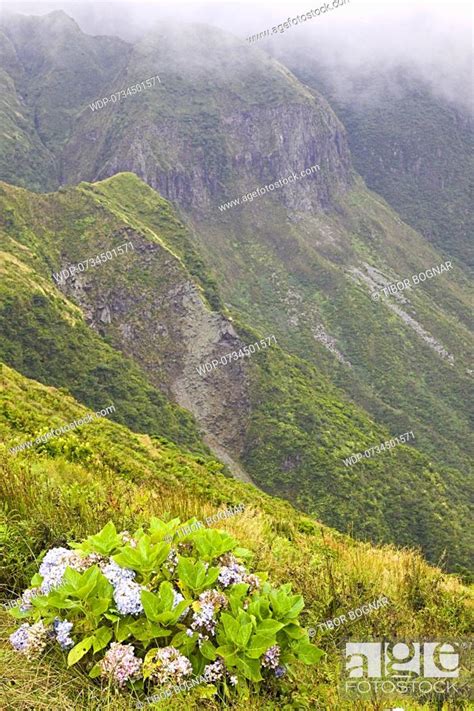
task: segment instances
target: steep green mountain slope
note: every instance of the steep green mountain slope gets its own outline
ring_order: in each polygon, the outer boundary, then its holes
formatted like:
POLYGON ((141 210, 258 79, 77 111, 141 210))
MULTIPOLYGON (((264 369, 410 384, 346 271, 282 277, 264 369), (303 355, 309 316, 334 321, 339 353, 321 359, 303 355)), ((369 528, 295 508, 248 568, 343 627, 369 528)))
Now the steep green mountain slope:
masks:
MULTIPOLYGON (((230 464, 230 450, 223 430, 227 430, 230 442, 243 436, 239 419, 246 407, 245 383, 235 382, 228 400, 217 394, 223 380, 217 378, 213 389, 222 401, 221 406, 209 396, 205 408, 201 407, 199 398, 189 403, 183 363, 186 359, 194 380, 200 380, 195 368, 206 360, 218 339, 234 349, 239 341, 232 325, 221 316, 210 312, 206 302, 219 303, 212 279, 198 258, 188 236, 166 202, 131 175, 132 184, 139 184, 138 201, 149 193, 153 196, 156 220, 152 231, 142 226, 139 219, 132 226, 127 216, 105 208, 86 185, 45 196, 38 196, 4 184, 0 196, 2 221, 1 240, 3 273, 1 310, 2 330, 1 349, 6 361, 26 374, 55 385, 68 387, 75 396, 89 406, 100 409, 105 402, 116 401, 121 404, 114 416, 132 428, 202 448, 202 444, 193 418, 184 410, 171 404, 170 400, 180 401, 184 407, 195 412, 213 448, 230 464), (88 270, 61 279, 60 270, 85 260, 88 270), (222 427, 219 423, 230 403, 238 407, 222 427), (178 245, 187 262, 188 270, 173 249, 178 245), (104 254, 105 262, 95 262, 95 255, 104 254), (113 349, 114 341, 123 351, 123 356, 113 349), (73 301, 84 309, 82 314, 73 301), (108 261, 106 251, 114 260, 108 261)), ((118 177, 114 182, 125 190, 130 180, 118 177)), ((232 471, 243 478, 249 478, 232 461, 232 471)), ((227 371, 227 380, 232 384, 231 371, 227 371)))
POLYGON ((84 184, 49 195, 38 195, 4 184, 2 192, 3 297, 1 357, 10 365, 42 382, 66 387, 83 402, 98 408, 116 401, 121 420, 139 430, 143 421, 147 430, 194 446, 190 419, 182 437, 173 437, 179 411, 165 401, 164 394, 192 413, 204 433, 204 440, 236 476, 248 480, 248 475, 263 488, 283 496, 330 525, 364 539, 410 545, 420 544, 429 560, 436 561, 446 552, 446 564, 450 569, 467 570, 471 542, 467 533, 469 514, 469 483, 458 470, 435 464, 411 446, 402 445, 349 468, 343 460, 352 454, 390 439, 389 432, 351 402, 313 365, 274 346, 201 375, 197 367, 271 334, 231 322, 222 311, 211 311, 206 295, 217 300, 213 281, 195 256, 190 237, 166 201, 132 174, 122 174, 96 184, 84 184), (119 389, 128 372, 136 373, 137 386, 145 402, 164 392, 158 402, 169 418, 158 432, 151 414, 138 416, 119 389), (49 274, 125 242, 133 242, 133 251, 81 272, 57 285, 49 274))
MULTIPOLYGON (((0 375, 0 434, 1 498, 0 547, 3 562, 0 572, 0 593, 3 602, 17 596, 38 566, 37 558, 43 550, 96 532, 111 517, 120 529, 133 530, 153 515, 204 519, 232 505, 245 504, 245 512, 219 523, 253 552, 256 569, 267 570, 274 583, 292 582, 294 590, 305 595, 304 624, 316 630, 315 641, 327 654, 318 667, 299 667, 295 677, 286 679, 278 690, 269 688, 234 706, 239 711, 250 708, 264 710, 297 706, 303 708, 377 711, 381 701, 364 703, 342 698, 339 688, 342 664, 340 647, 345 637, 405 639, 464 638, 469 634, 471 594, 457 579, 427 565, 416 552, 359 543, 325 527, 282 501, 220 474, 217 467, 168 443, 159 443, 102 418, 43 444, 39 449, 8 455, 10 444, 85 415, 88 411, 65 393, 29 380, 2 364, 0 375), (383 609, 331 630, 317 625, 360 607, 383 595, 391 603, 383 609)), ((123 710, 135 708, 135 701, 64 668, 64 658, 52 655, 26 663, 4 640, 16 625, 3 609, 0 613, 2 640, 0 647, 0 675, 2 679, 2 703, 6 708, 123 710)), ((172 698, 167 709, 206 709, 213 711, 224 706, 219 700, 198 699, 193 693, 172 698)), ((432 708, 431 701, 424 703, 390 696, 391 705, 417 710, 432 708)), ((456 696, 456 710, 468 709, 468 702, 456 696)))
MULTIPOLYGON (((61 123, 62 135, 48 138, 61 164, 61 180, 73 183, 104 178, 121 171, 132 171, 177 204, 194 233, 194 244, 217 280, 220 293, 233 312, 264 333, 274 333, 285 348, 317 366, 354 400, 393 432, 415 431, 415 445, 433 459, 468 471, 471 443, 465 394, 471 388, 469 319, 472 299, 462 269, 456 264, 450 272, 379 302, 370 301, 370 293, 390 282, 408 278, 444 261, 444 256, 404 223, 354 175, 344 128, 323 98, 302 85, 287 69, 258 50, 209 26, 178 27, 162 29, 121 53, 113 81, 87 67, 82 71, 82 95, 68 97, 68 82, 54 66, 36 72, 37 87, 46 96, 51 76, 77 120, 61 123), (320 164, 320 171, 242 205, 220 210, 218 205, 314 164, 320 164), (162 83, 94 112, 88 102, 158 73, 162 83), (99 92, 98 76, 104 78, 99 92)), ((37 35, 51 44, 50 54, 59 59, 64 51, 56 15, 43 18, 37 35)), ((98 62, 104 38, 75 37, 70 42, 77 48, 90 41, 98 62)), ((22 56, 22 21, 5 29, 22 56)), ((112 60, 105 63, 111 77, 112 60)), ((452 170, 462 171, 462 161, 452 170)))
MULTIPOLYGON (((0 349, 5 360, 26 374, 59 387, 67 388, 76 398, 98 411, 110 403, 120 403, 112 417, 138 431, 143 431, 178 442, 200 451, 206 451, 195 422, 188 412, 174 404, 156 387, 151 386, 144 373, 132 360, 121 355, 89 328, 82 312, 56 289, 51 267, 61 251, 61 244, 54 239, 63 231, 69 236, 74 235, 74 218, 79 219, 75 229, 81 230, 87 222, 87 215, 80 221, 80 199, 75 206, 75 212, 64 215, 51 209, 51 200, 46 197, 35 196, 25 191, 12 189, 5 185, 0 191, 0 226, 1 264, 0 349), (36 230, 32 217, 35 212, 43 228, 36 230), (53 238, 49 242, 44 239, 45 231, 53 238), (61 225, 59 217, 66 217, 61 225)), ((100 229, 106 230, 107 226, 98 220, 93 224, 97 232, 93 237, 100 240, 100 229)), ((127 236, 118 230, 112 237, 120 244, 127 236)))
POLYGON ((382 195, 401 217, 424 235, 442 252, 468 266, 474 266, 472 193, 473 157, 473 122, 468 110, 436 95, 426 82, 405 68, 389 69, 358 68, 357 71, 342 67, 332 68, 318 49, 304 42, 284 49, 275 45, 276 56, 291 69, 300 80, 327 98, 345 126, 355 167, 370 188, 382 195))

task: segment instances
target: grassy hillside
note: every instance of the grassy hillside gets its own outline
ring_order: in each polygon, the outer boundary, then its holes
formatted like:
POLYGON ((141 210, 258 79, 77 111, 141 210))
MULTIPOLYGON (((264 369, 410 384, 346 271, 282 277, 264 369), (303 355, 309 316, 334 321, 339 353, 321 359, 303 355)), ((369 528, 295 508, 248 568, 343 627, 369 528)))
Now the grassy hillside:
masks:
MULTIPOLYGON (((117 38, 102 37, 99 41, 82 33, 75 21, 62 11, 54 11, 45 16, 13 15, 2 21, 6 59, 5 66, 13 80, 22 104, 26 109, 34 107, 34 121, 29 129, 52 155, 62 144, 75 123, 78 112, 89 102, 99 97, 103 83, 113 81, 117 73, 126 65, 130 48, 128 44, 117 38), (62 77, 59 83, 56 78, 58 74, 62 77)), ((56 185, 61 182, 61 166, 57 161, 54 166, 56 185)), ((30 176, 39 181, 41 166, 37 164, 37 170, 32 171, 30 176)), ((35 159, 35 152, 27 155, 35 159)))
MULTIPOLYGON (((150 36, 133 48, 126 76, 146 75, 154 67, 166 67, 162 85, 104 115, 82 113, 63 154, 69 182, 100 179, 122 170, 132 171, 178 205, 193 228, 202 257, 215 274, 222 298, 235 309, 233 314, 269 333, 276 329, 286 348, 323 369, 350 397, 393 431, 403 428, 417 430, 415 445, 436 461, 467 470, 469 465, 466 447, 473 447, 463 393, 473 385, 468 371, 473 338, 469 332, 471 298, 462 267, 405 294, 406 302, 391 299, 404 313, 394 311, 389 303, 373 304, 369 290, 443 263, 444 257, 353 175, 345 130, 321 96, 314 95, 281 65, 215 30, 201 27, 193 34, 194 66, 176 48, 174 30, 150 36), (323 168, 316 175, 222 213, 219 204, 316 162, 323 168), (214 82, 210 92, 208 74, 212 67, 214 82), (230 51, 234 60, 230 71, 227 56, 230 51), (86 138, 92 133, 98 138, 93 144, 86 138), (255 87, 262 87, 261 97, 255 94, 255 87), (453 362, 439 354, 446 350, 453 362), (250 135, 253 149, 247 154, 250 135)), ((131 198, 119 195, 119 203, 131 198)))
POLYGON ((167 401, 166 394, 193 412, 218 458, 231 454, 258 485, 295 503, 328 524, 368 541, 420 545, 429 560, 467 574, 471 539, 462 531, 469 526, 469 484, 457 469, 440 466, 410 445, 400 445, 349 468, 342 460, 410 429, 389 432, 351 402, 317 368, 275 346, 242 361, 225 366, 204 377, 196 373, 198 364, 254 341, 271 330, 258 332, 239 322, 231 323, 206 305, 205 294, 215 295, 215 288, 191 250, 187 233, 162 198, 132 175, 121 175, 109 180, 41 197, 4 185, 2 198, 4 206, 3 298, 1 357, 25 375, 65 389, 94 410, 116 402, 114 418, 130 427, 205 451, 189 414, 167 401), (47 273, 133 238, 135 251, 82 273, 59 288, 47 273), (183 283, 193 283, 188 264, 201 290, 178 297, 183 283), (106 305, 110 317, 98 318, 106 305))
POLYGON ((350 397, 393 431, 406 428, 417 432, 417 446, 435 460, 468 470, 472 441, 468 412, 463 394, 472 389, 472 378, 469 372, 472 337, 469 329, 470 287, 461 269, 456 268, 446 275, 402 294, 375 302, 370 294, 385 285, 413 275, 444 261, 421 237, 398 219, 383 201, 359 184, 340 201, 338 215, 320 213, 312 218, 298 212, 298 222, 289 222, 283 209, 273 201, 270 209, 263 211, 257 203, 240 210, 237 219, 228 217, 224 226, 214 223, 200 223, 199 228, 205 256, 219 275, 223 300, 238 314, 261 330, 274 332, 286 349, 313 363, 342 388, 350 397))
POLYGON ((2 128, 0 135, 0 170, 4 179, 34 190, 55 189, 58 184, 58 166, 54 156, 43 143, 36 129, 34 119, 34 111, 25 99, 25 95, 19 84, 24 71, 13 43, 6 33, 0 27, 0 82, 2 97, 0 104, 0 124, 2 128))
POLYGON ((214 288, 191 248, 186 230, 173 214, 168 203, 130 173, 92 185, 85 184, 46 196, 34 196, 21 189, 4 186, 4 280, 2 357, 10 366, 44 383, 65 388, 83 403, 97 409, 116 402, 115 418, 137 431, 143 430, 199 450, 196 430, 189 415, 168 401, 163 392, 193 412, 216 456, 224 461, 229 453, 263 489, 289 499, 327 524, 366 540, 420 546, 429 560, 466 574, 469 563, 470 540, 467 534, 469 515, 469 483, 458 470, 438 465, 410 445, 400 445, 351 467, 344 464, 346 457, 405 432, 411 427, 390 432, 353 404, 315 367, 275 346, 203 376, 196 373, 198 365, 272 333, 269 328, 258 332, 244 323, 228 321, 220 312, 210 311, 204 294, 214 295, 214 288), (134 240, 133 252, 86 271, 58 286, 46 274, 127 240, 134 240), (107 306, 109 317, 98 317, 107 306))
MULTIPOLYGON (((48 442, 37 451, 8 455, 10 442, 85 414, 85 408, 60 391, 40 385, 2 365, 2 401, 0 431, 5 444, 0 446, 2 475, 0 479, 1 516, 0 543, 3 563, 0 582, 4 601, 19 593, 37 567, 37 558, 42 550, 95 532, 111 517, 119 528, 133 529, 154 514, 187 519, 194 515, 200 520, 231 504, 245 503, 246 510, 221 524, 254 553, 257 570, 268 570, 274 583, 292 581, 294 590, 305 595, 304 623, 317 629, 315 640, 328 656, 316 667, 299 667, 296 680, 284 682, 279 695, 269 691, 250 699, 251 709, 293 708, 316 709, 379 709, 377 702, 365 704, 345 700, 339 696, 340 646, 343 637, 365 640, 371 635, 395 638, 464 637, 468 633, 472 603, 469 591, 455 578, 427 565, 416 552, 358 543, 297 512, 290 505, 222 475, 216 467, 169 444, 153 442, 148 436, 131 433, 122 425, 99 419, 48 442), (322 631, 317 625, 381 596, 389 598, 391 605, 333 631, 322 631)), ((64 669, 63 663, 53 655, 25 665, 4 641, 0 650, 0 671, 3 678, 2 702, 7 709, 109 709, 124 709, 134 707, 124 694, 115 695, 91 680, 64 669)), ((192 693, 185 699, 186 709, 223 708, 218 702, 193 698, 192 693)), ((416 711, 432 707, 428 704, 391 698, 390 702, 416 711)), ((0 616, 1 629, 6 635, 15 625, 4 611, 0 616)), ((183 708, 183 697, 169 701, 167 709, 183 708)), ((467 709, 465 702, 458 698, 456 709, 467 709)), ((236 703, 236 710, 250 707, 236 703)), ((455 710, 447 702, 442 708, 455 710)))

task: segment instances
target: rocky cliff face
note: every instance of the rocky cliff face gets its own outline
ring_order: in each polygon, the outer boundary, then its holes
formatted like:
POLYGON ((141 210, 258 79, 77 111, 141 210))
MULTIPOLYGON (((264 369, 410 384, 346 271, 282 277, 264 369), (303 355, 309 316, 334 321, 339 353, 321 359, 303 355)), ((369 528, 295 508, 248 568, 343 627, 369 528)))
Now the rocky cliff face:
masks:
MULTIPOLYGON (((211 311, 202 293, 175 254, 155 235, 122 225, 109 234, 110 245, 124 242, 133 244, 133 252, 127 255, 127 266, 116 262, 113 274, 102 271, 78 272, 57 286, 67 298, 79 305, 91 327, 142 368, 150 382, 174 401, 193 414, 202 431, 204 440, 216 455, 227 464, 232 474, 241 480, 251 482, 250 477, 238 461, 242 452, 250 408, 249 384, 245 366, 241 362, 208 371, 202 366, 228 352, 238 350, 244 345, 230 321, 220 314, 211 311)), ((122 186, 126 190, 126 179, 122 176, 122 186)))
MULTIPOLYGON (((322 169, 303 181, 297 192, 280 191, 277 199, 288 208, 308 210, 330 207, 335 193, 351 184, 351 161, 344 129, 325 100, 307 91, 283 66, 236 38, 206 26, 170 27, 161 33, 156 33, 134 46, 114 38, 88 37, 61 11, 37 18, 17 16, 4 23, 3 64, 25 110, 36 117, 27 132, 47 154, 43 161, 55 159, 56 184, 102 179, 123 171, 133 171, 163 195, 189 210, 207 213, 215 210, 218 204, 317 163, 322 169), (160 78, 153 87, 144 89, 139 97, 129 95, 92 112, 90 106, 95 100, 135 85, 157 74, 160 78)), ((38 161, 32 152, 25 157, 33 178, 40 181, 38 161)))
POLYGON ((134 50, 127 66, 114 80, 116 85, 125 86, 146 72, 145 67, 163 68, 161 82, 140 97, 140 112, 136 111, 135 98, 130 97, 118 105, 109 106, 97 112, 83 110, 62 154, 64 180, 74 183, 82 179, 99 180, 122 171, 133 171, 167 198, 174 201, 184 209, 204 214, 214 212, 221 203, 316 164, 320 165, 320 171, 303 180, 296 191, 280 191, 277 200, 286 208, 306 211, 330 208, 336 191, 345 191, 351 183, 351 161, 344 129, 325 100, 310 93, 281 65, 225 34, 201 26, 186 30, 194 35, 192 49, 180 38, 153 37, 139 44, 134 50), (258 86, 266 96, 258 97, 258 86), (192 62, 185 64, 192 50, 192 62))
POLYGON ((95 167, 87 179, 100 180, 123 171, 134 172, 168 199, 174 201, 184 209, 206 215, 216 210, 219 203, 238 197, 257 188, 317 164, 321 170, 302 180, 298 191, 282 191, 277 200, 288 209, 307 211, 330 208, 335 189, 346 189, 350 182, 350 158, 344 129, 323 100, 273 106, 252 107, 247 110, 228 111, 223 107, 215 121, 218 134, 226 134, 221 146, 213 148, 219 155, 219 161, 192 137, 182 137, 183 120, 180 116, 162 121, 158 118, 142 118, 120 142, 115 135, 113 126, 100 138, 101 144, 96 146, 96 134, 87 126, 98 119, 86 117, 84 126, 80 126, 64 151, 65 173, 69 182, 78 181, 77 162, 83 160, 84 147, 99 151, 93 162, 95 167))
POLYGON ((467 105, 448 100, 436 93, 426 81, 404 67, 366 67, 364 72, 346 67, 332 67, 316 47, 306 45, 298 48, 286 46, 276 54, 301 80, 328 99, 347 130, 351 152, 356 170, 362 175, 370 188, 381 194, 404 219, 440 249, 470 266, 473 260, 471 237, 474 228, 471 206, 472 201, 470 179, 473 170, 472 155, 473 117, 467 105))

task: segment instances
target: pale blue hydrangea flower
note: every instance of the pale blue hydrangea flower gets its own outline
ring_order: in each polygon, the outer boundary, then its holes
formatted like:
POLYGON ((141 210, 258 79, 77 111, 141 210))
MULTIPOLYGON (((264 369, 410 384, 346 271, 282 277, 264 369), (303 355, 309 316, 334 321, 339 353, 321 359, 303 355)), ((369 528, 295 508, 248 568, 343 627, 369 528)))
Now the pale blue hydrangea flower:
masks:
POLYGON ((130 614, 137 615, 144 611, 141 601, 141 596, 142 586, 130 579, 124 579, 116 585, 113 595, 119 613, 123 615, 130 614))
MULTIPOLYGON (((173 594, 174 598, 173 600, 172 609, 173 609, 181 602, 185 599, 183 595, 179 592, 174 589, 173 590, 173 594)), ((186 617, 188 613, 188 609, 186 608, 185 608, 178 619, 182 620, 186 617)))
MULTIPOLYGON (((203 641, 209 640, 209 635, 214 635, 217 622, 216 615, 218 611, 228 606, 228 601, 225 594, 215 589, 207 590, 200 594, 199 599, 199 605, 197 610, 193 612, 193 616, 190 628, 192 632, 198 632, 198 643, 200 647, 203 641)), ((191 636, 187 631, 188 636, 191 636)))
POLYGON ((152 673, 152 678, 155 683, 163 685, 174 684, 179 684, 188 676, 192 675, 192 666, 189 660, 174 647, 168 646, 157 650, 152 658, 153 662, 159 663, 152 673))
POLYGON ((225 672, 225 664, 221 658, 217 658, 215 661, 205 666, 203 671, 203 675, 207 683, 213 683, 220 680, 224 678, 225 672))
POLYGON ((29 638, 29 631, 30 627, 29 623, 24 623, 14 632, 9 636, 10 642, 16 651, 23 652, 26 650, 28 644, 29 638))
POLYGON ((110 559, 107 565, 102 567, 102 572, 109 582, 115 587, 125 580, 133 580, 136 574, 132 569, 124 568, 119 565, 112 559, 110 559))
POLYGON ((276 670, 279 666, 280 650, 281 652, 279 645, 274 645, 265 652, 262 658, 262 666, 267 668, 276 670))
POLYGON ((66 649, 74 645, 74 640, 68 635, 74 624, 66 620, 62 621, 58 618, 56 618, 53 623, 53 627, 56 638, 62 649, 66 649))
POLYGON ((47 594, 62 583, 64 572, 68 566, 77 570, 82 570, 84 566, 84 559, 75 551, 61 547, 57 548, 53 548, 47 552, 39 568, 39 573, 43 579, 40 589, 42 594, 47 594))
POLYGON ((244 582, 244 578, 247 572, 244 566, 238 563, 238 562, 232 554, 226 554, 220 558, 219 561, 221 563, 218 581, 224 588, 234 584, 244 582))
POLYGON ((283 666, 279 666, 275 669, 274 674, 276 678, 280 678, 285 675, 286 671, 286 668, 283 666))
POLYGON ((173 594, 174 598, 172 607, 175 608, 178 604, 184 600, 184 596, 179 592, 173 589, 173 594))
POLYGON ((191 629, 195 631, 201 630, 214 635, 216 624, 216 620, 214 617, 215 610, 212 603, 203 603, 200 608, 200 610, 193 613, 193 620, 191 624, 191 629))
POLYGON ((141 601, 141 593, 142 587, 134 581, 136 574, 133 570, 121 567, 111 558, 107 564, 102 567, 102 573, 113 586, 114 588, 113 596, 119 613, 123 615, 130 614, 137 615, 144 611, 141 601))

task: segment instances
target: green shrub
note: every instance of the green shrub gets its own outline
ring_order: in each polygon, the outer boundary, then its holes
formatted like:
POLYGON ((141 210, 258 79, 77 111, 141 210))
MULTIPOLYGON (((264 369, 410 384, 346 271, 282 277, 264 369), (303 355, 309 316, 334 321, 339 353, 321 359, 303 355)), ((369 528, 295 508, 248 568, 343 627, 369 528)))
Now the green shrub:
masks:
POLYGON ((28 620, 9 636, 12 646, 29 658, 37 656, 49 646, 68 650, 67 666, 78 665, 92 677, 136 692, 141 696, 159 691, 168 694, 197 685, 197 694, 206 697, 215 694, 245 698, 262 685, 273 686, 284 675, 293 676, 295 663, 316 664, 323 653, 310 642, 298 619, 304 606, 303 595, 292 594, 290 583, 275 588, 268 582, 266 573, 250 573, 244 562, 253 556, 225 531, 206 528, 194 519, 181 526, 178 518, 165 522, 153 516, 146 531, 141 527, 132 535, 125 531, 119 534, 111 521, 100 532, 69 548, 52 548, 46 554, 28 589, 10 612, 17 620, 28 620))

